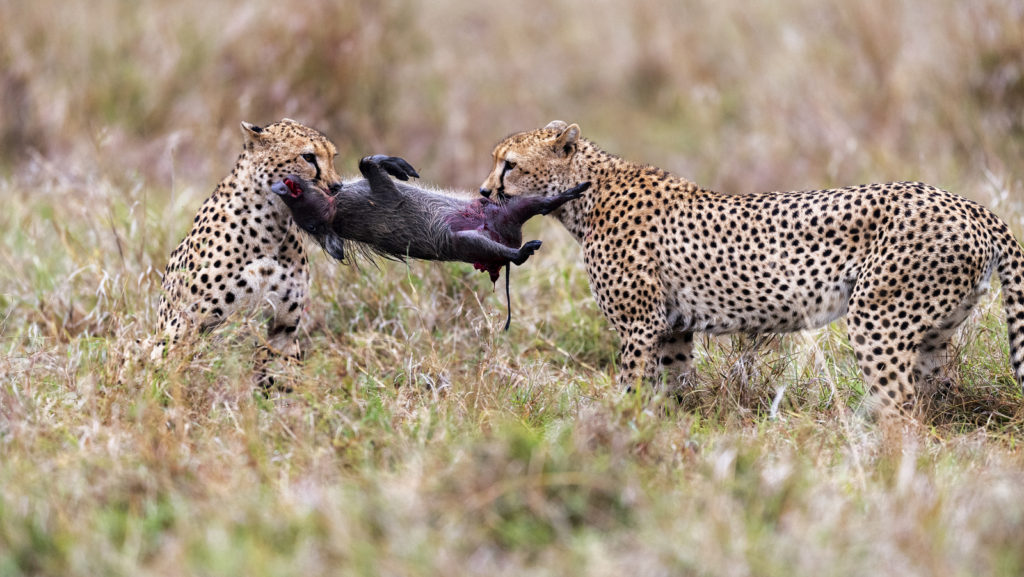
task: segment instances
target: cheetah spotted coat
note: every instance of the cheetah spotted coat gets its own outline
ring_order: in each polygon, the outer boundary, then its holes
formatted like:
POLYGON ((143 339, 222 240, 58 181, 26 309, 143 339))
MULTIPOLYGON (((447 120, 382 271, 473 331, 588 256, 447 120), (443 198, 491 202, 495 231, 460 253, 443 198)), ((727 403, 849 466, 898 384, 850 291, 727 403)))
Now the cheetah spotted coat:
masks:
POLYGON ((684 379, 692 363, 693 333, 783 332, 821 326, 846 314, 849 335, 875 412, 884 418, 907 412, 914 404, 915 384, 931 376, 947 362, 950 337, 989 286, 993 271, 1000 277, 1008 320, 1011 364, 1016 381, 1024 386, 1024 253, 1006 224, 979 204, 920 182, 876 184, 828 190, 734 195, 712 192, 660 169, 619 159, 579 136, 579 126, 556 121, 543 129, 508 136, 493 149, 494 167, 480 192, 511 196, 542 189, 548 196, 582 181, 593 182, 589 191, 554 214, 582 246, 585 265, 596 301, 621 338, 619 385, 628 387, 666 371, 670 379, 684 379))
POLYGON ((301 238, 288 209, 271 189, 271 185, 288 174, 297 174, 327 188, 338 189, 342 181, 333 168, 336 147, 324 135, 289 118, 262 128, 249 123, 241 123, 245 144, 234 168, 203 204, 196 216, 191 230, 170 256, 162 283, 163 291, 158 311, 161 332, 170 345, 190 332, 207 330, 218 325, 235 312, 269 311, 268 349, 273 352, 294 357, 300 352, 295 332, 308 298, 309 276, 301 238))

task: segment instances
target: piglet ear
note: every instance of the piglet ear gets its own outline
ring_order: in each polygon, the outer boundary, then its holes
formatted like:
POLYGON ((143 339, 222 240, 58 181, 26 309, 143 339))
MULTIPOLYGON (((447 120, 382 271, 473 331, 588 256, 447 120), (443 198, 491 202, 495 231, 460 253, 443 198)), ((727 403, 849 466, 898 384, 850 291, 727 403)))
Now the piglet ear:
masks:
POLYGON ((570 157, 576 152, 578 139, 580 132, 578 125, 572 124, 563 129, 556 139, 553 148, 555 154, 560 157, 570 157))
POLYGON ((328 233, 324 238, 323 242, 323 246, 327 253, 339 261, 345 261, 344 240, 339 237, 335 234, 328 233))

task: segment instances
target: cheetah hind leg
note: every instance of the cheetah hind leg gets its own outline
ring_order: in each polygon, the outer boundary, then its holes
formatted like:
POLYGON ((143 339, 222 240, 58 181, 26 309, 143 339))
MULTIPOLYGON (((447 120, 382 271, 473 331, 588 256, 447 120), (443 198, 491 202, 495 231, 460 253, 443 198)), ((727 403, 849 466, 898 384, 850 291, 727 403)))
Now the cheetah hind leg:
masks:
POLYGON ((921 326, 907 326, 900 330, 878 330, 880 322, 878 310, 887 310, 889 304, 894 302, 891 295, 884 299, 879 298, 875 291, 870 289, 861 291, 854 290, 847 318, 847 324, 850 341, 863 377, 868 411, 879 423, 893 423, 912 416, 915 396, 914 370, 918 359, 917 345, 925 331, 921 326))
POLYGON ((926 331, 918 347, 918 356, 914 371, 914 376, 919 390, 918 397, 922 399, 947 393, 953 383, 949 377, 942 374, 942 369, 948 366, 952 360, 949 349, 952 337, 967 318, 983 292, 981 291, 968 297, 954 312, 935 328, 926 331))
POLYGON ((908 338, 903 339, 874 341, 870 340, 870 332, 851 324, 849 330, 850 338, 864 381, 870 412, 878 421, 884 423, 898 420, 904 417, 912 417, 915 404, 915 368, 918 355, 913 349, 913 340, 908 338))

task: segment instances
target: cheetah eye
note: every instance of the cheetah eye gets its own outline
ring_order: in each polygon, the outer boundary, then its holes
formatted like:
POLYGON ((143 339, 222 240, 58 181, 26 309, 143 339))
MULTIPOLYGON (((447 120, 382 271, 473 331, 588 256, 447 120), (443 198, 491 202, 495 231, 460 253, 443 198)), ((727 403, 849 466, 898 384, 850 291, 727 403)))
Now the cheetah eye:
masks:
POLYGON ((511 161, 505 160, 503 170, 503 172, 507 172, 515 168, 516 167, 516 163, 511 161))
POLYGON ((312 153, 305 153, 301 155, 304 160, 311 164, 316 164, 316 155, 312 153))

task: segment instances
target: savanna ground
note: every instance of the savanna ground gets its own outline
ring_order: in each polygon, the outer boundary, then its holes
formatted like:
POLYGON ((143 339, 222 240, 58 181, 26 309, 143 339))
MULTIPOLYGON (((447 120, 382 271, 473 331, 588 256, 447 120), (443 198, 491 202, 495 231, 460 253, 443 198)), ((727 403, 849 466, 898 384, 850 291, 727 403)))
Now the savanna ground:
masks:
POLYGON ((858 409, 863 390, 840 322, 824 329, 762 340, 705 339, 699 343, 699 380, 678 408, 659 398, 623 398, 612 384, 617 341, 591 299, 576 245, 553 220, 536 219, 525 232, 546 243, 538 255, 513 273, 514 325, 503 334, 504 297, 468 265, 423 263, 340 266, 315 252, 313 302, 304 329, 305 361, 276 369, 295 392, 265 398, 252 390, 251 356, 259 325, 244 319, 157 366, 123 362, 154 327, 160 272, 200 203, 230 168, 240 148, 239 124, 291 117, 325 131, 339 146, 338 170, 351 174, 360 155, 379 152, 406 156, 431 183, 474 190, 489 170, 489 148, 505 134, 564 118, 612 152, 661 166, 717 190, 744 192, 918 179, 958 192, 992 208, 1024 239, 1024 2, 1017 0, 866 2, 586 2, 535 0, 493 6, 464 0, 357 2, 72 2, 0 0, 0 575, 1019 575, 1024 569, 1024 413, 1020 391, 1010 378, 999 293, 984 301, 958 337, 949 390, 931 397, 922 426, 889 436, 864 420, 858 409))

